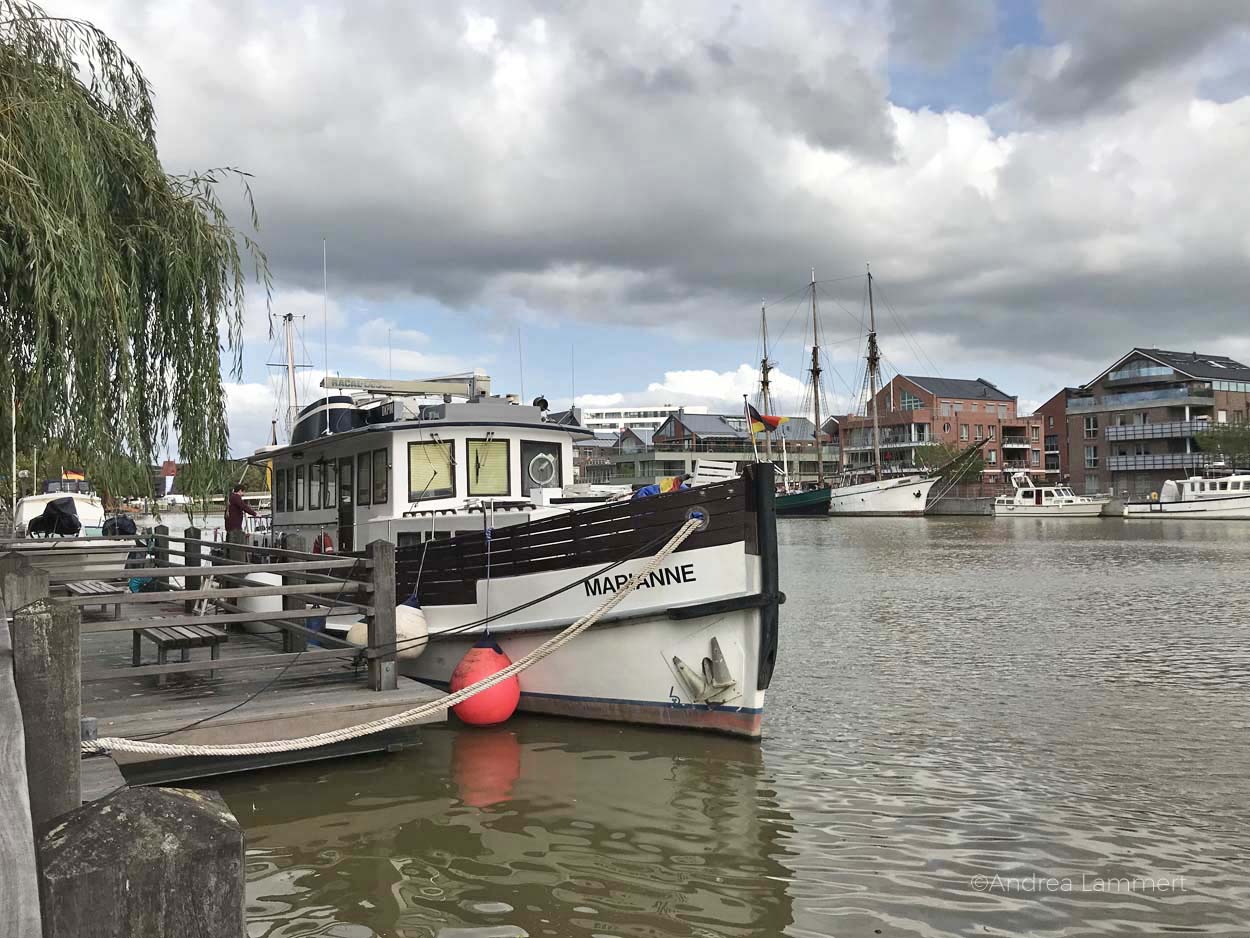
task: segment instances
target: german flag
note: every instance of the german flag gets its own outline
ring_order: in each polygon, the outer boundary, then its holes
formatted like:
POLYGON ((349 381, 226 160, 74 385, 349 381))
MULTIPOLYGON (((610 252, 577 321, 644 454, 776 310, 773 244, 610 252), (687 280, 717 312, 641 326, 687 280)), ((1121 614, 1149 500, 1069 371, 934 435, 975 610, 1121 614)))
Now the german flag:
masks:
POLYGON ((747 402, 746 409, 751 434, 775 430, 783 423, 790 419, 784 416, 776 416, 762 415, 751 405, 747 402))

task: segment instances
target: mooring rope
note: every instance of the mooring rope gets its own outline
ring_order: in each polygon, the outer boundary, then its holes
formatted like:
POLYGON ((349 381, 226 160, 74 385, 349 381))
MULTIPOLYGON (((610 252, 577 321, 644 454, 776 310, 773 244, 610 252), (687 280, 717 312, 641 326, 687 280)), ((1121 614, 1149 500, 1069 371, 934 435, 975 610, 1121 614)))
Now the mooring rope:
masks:
POLYGON ((245 756, 304 750, 329 745, 404 726, 447 709, 520 673, 551 654, 589 628, 619 604, 662 564, 704 521, 700 516, 686 521, 659 551, 617 591, 598 607, 522 658, 494 674, 458 691, 394 715, 336 730, 294 739, 234 744, 197 745, 150 742, 123 738, 105 737, 80 743, 84 752, 103 752, 114 751, 159 756, 245 756))

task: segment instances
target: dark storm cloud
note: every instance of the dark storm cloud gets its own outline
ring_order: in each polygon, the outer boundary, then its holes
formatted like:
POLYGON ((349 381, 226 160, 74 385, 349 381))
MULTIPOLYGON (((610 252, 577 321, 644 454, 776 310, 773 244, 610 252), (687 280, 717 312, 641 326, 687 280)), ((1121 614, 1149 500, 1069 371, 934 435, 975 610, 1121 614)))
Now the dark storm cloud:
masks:
POLYGON ((1250 28, 1250 3, 1245 0, 1203 0, 1189 4, 1168 0, 1043 0, 1040 9, 1046 29, 1061 45, 1050 47, 1020 47, 1010 52, 1000 66, 1000 80, 1022 110, 1040 119, 1065 119, 1097 110, 1120 110, 1131 104, 1135 82, 1185 64, 1216 41, 1250 28))
POLYGON ((994 27, 995 15, 993 0, 946 0, 940 3, 929 0, 893 0, 891 7, 893 24, 890 35, 890 51, 892 59, 930 71, 939 71, 949 66, 965 48, 987 34, 994 27))
POLYGON ((455 309, 662 326, 717 337, 755 317, 760 296, 779 296, 802 284, 813 264, 821 277, 857 272, 868 259, 914 330, 965 347, 1024 354, 1079 347, 1096 359, 1130 344, 1244 332, 1250 198, 1240 169, 1250 140, 1250 99, 1194 103, 1203 54, 1241 21, 1250 4, 1213 0, 1186 8, 1107 2, 1044 7, 1046 22, 1067 58, 1019 62, 1055 51, 1016 53, 1016 107, 1037 117, 1027 131, 1003 135, 979 116, 908 111, 890 104, 885 80, 890 38, 914 61, 939 67, 986 28, 984 4, 792 5, 505 3, 411 5, 132 3, 74 5, 64 8, 99 20, 139 58, 157 87, 162 154, 172 170, 232 163, 254 172, 266 248, 280 283, 319 290, 322 236, 329 240, 334 291, 381 299, 428 295, 455 309), (1145 104, 1128 92, 1144 75, 1163 90, 1145 104))

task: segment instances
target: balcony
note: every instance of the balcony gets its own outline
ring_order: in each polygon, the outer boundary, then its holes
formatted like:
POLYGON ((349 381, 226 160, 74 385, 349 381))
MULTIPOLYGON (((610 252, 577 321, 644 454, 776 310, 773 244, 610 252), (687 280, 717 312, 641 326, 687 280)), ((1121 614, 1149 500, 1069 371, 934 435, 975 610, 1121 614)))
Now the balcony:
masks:
POLYGON ((1209 387, 1179 387, 1155 390, 1102 395, 1102 397, 1073 397, 1067 403, 1067 411, 1072 412, 1087 412, 1117 409, 1144 404, 1155 406, 1213 406, 1214 401, 1213 392, 1209 387))
POLYGON ((1111 472, 1202 468, 1208 464, 1210 455, 1202 453, 1166 453, 1128 456, 1112 456, 1107 459, 1107 467, 1111 472))
MULTIPOLYGON (((883 439, 880 444, 880 449, 904 449, 931 445, 935 441, 926 437, 918 440, 902 439, 883 439)), ((869 451, 873 449, 872 442, 862 442, 848 443, 842 447, 845 452, 856 452, 869 451)))
POLYGON ((1169 380, 1175 380, 1176 376, 1173 368, 1166 366, 1133 366, 1114 371, 1107 375, 1105 381, 1107 385, 1120 385, 1148 383, 1158 383, 1169 380))
POLYGON ((1109 441, 1185 438, 1191 437, 1200 432, 1210 429, 1211 424, 1208 420, 1186 421, 1181 420, 1119 426, 1109 426, 1105 428, 1105 438, 1109 441))
POLYGON ((1028 448, 1032 445, 1027 438, 1017 437, 1003 437, 1000 445, 1005 448, 1007 447, 1016 448, 1028 448))

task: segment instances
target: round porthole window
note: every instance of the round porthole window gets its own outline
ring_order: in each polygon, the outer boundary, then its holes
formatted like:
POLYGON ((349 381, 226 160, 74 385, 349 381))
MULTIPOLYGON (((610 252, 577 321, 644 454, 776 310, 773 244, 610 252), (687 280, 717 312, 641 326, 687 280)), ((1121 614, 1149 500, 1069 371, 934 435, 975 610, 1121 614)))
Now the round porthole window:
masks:
POLYGON ((541 487, 547 487, 555 485, 558 477, 558 469, 555 459, 547 453, 539 453, 530 460, 527 470, 532 484, 541 487))
POLYGON ((948 422, 943 424, 943 432, 948 433, 951 431, 951 424, 948 422))

